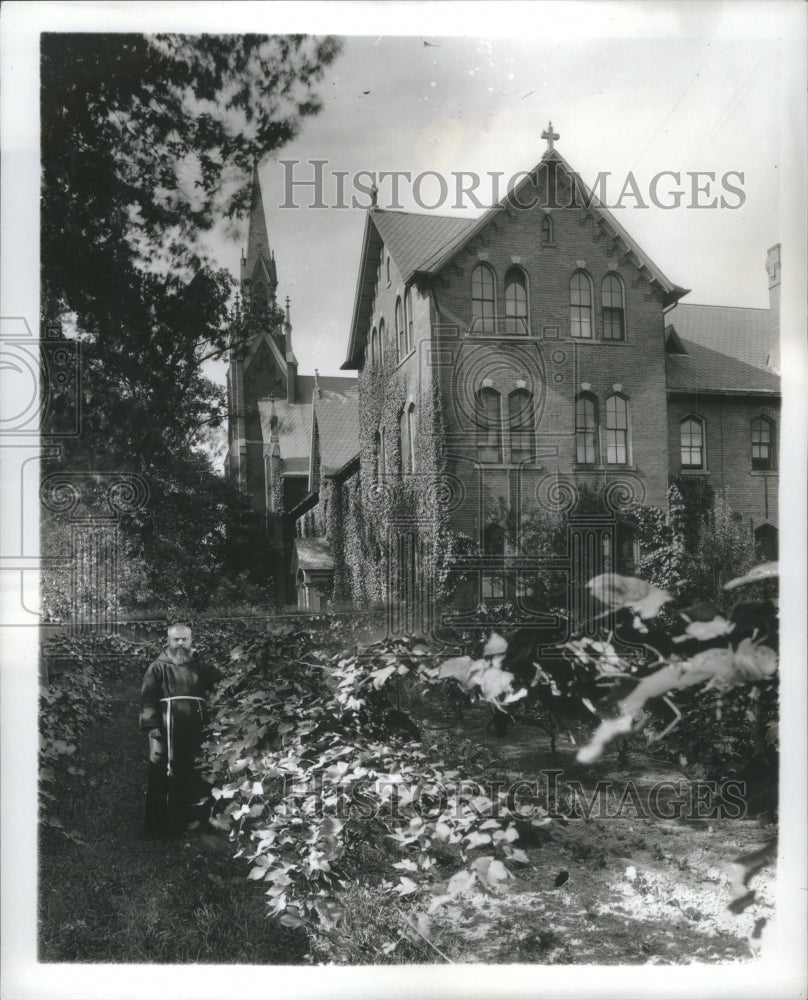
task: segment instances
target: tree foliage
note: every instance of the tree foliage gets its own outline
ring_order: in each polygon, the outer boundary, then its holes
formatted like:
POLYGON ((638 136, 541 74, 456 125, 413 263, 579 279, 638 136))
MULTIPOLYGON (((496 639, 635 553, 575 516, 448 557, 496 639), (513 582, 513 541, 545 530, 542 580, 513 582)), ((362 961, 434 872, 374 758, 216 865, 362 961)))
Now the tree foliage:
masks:
MULTIPOLYGON (((272 306, 243 311, 233 307, 233 278, 207 259, 204 240, 218 219, 245 213, 253 165, 297 134, 303 120, 319 110, 315 87, 340 48, 337 40, 300 37, 87 34, 43 34, 41 48, 42 193, 41 262, 43 323, 80 345, 79 380, 50 385, 42 432, 56 431, 69 408, 78 409, 81 434, 61 442, 60 468, 97 475, 105 471, 131 471, 146 478, 150 497, 146 509, 126 522, 124 554, 134 575, 145 560, 148 589, 165 596, 189 586, 196 605, 213 575, 232 568, 255 574, 262 551, 239 544, 247 517, 242 499, 214 473, 205 444, 227 418, 224 390, 210 379, 205 364, 280 318, 272 306), (232 543, 229 557, 221 549, 225 530, 232 543)), ((248 535, 257 536, 261 519, 254 516, 248 535)))

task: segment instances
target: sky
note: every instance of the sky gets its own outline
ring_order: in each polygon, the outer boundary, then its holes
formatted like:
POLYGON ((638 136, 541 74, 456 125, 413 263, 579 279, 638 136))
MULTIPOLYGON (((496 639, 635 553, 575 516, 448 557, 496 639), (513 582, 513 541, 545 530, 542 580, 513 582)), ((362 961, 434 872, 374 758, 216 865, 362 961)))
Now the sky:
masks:
MULTIPOLYGON (((781 50, 776 25, 769 19, 732 18, 718 5, 652 5, 634 10, 641 29, 623 38, 615 24, 612 37, 570 30, 569 14, 582 5, 537 4, 535 10, 561 11, 552 29, 537 37, 497 37, 492 33, 460 37, 442 34, 350 36, 321 83, 322 113, 305 121, 299 137, 261 164, 260 171, 271 245, 276 255, 280 300, 290 296, 295 348, 302 372, 338 373, 346 354, 366 209, 338 207, 336 171, 348 171, 344 190, 366 204, 367 198, 350 180, 357 171, 438 171, 446 177, 451 197, 436 212, 479 216, 479 208, 456 209, 453 173, 470 170, 483 176, 478 197, 487 205, 494 199, 489 172, 501 171, 505 180, 536 165, 547 145, 540 136, 550 120, 560 137, 555 146, 588 185, 605 170, 608 196, 615 203, 630 171, 648 208, 627 195, 615 215, 670 280, 692 291, 684 301, 758 307, 769 305, 764 255, 780 237, 781 50), (715 173, 714 192, 698 196, 703 203, 724 192, 729 206, 738 206, 742 196, 721 191, 720 178, 729 171, 740 172, 729 181, 744 191, 741 207, 692 208, 690 170, 715 173), (661 170, 679 172, 686 195, 678 208, 665 210, 651 204, 648 185, 661 170), (326 208, 315 208, 311 188, 295 187, 296 208, 284 208, 286 180, 313 178, 312 160, 322 160, 326 208)), ((240 251, 246 243, 246 219, 236 237, 222 226, 208 243, 217 261, 237 274, 240 251)), ((435 179, 423 182, 422 200, 429 205, 439 196, 435 179)), ((400 204, 417 211, 411 186, 402 180, 400 204)), ((380 183, 380 207, 392 207, 391 181, 380 183)), ((665 179, 658 190, 663 194, 676 185, 665 179)))

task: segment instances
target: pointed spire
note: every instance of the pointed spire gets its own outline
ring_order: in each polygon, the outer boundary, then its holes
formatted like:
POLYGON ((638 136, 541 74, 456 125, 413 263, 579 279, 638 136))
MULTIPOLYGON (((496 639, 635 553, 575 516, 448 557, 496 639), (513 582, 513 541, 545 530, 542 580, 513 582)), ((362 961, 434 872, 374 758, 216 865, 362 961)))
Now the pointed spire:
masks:
POLYGON ((253 279, 256 266, 262 257, 273 278, 274 274, 273 259, 269 244, 267 227, 258 172, 256 163, 253 170, 251 199, 246 264, 246 275, 248 279, 253 279))
POLYGON ((290 307, 290 299, 287 294, 285 301, 285 324, 287 328, 291 328, 290 307))
POLYGON ((314 374, 314 393, 315 399, 321 399, 321 392, 319 382, 319 371, 315 367, 314 374))

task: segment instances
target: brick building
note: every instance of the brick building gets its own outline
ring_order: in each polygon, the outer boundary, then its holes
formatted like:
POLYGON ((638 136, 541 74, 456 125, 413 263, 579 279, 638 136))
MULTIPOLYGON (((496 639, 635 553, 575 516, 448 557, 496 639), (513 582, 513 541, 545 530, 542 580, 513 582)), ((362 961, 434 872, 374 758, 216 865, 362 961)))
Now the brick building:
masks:
MULTIPOLYGON (((664 508, 670 477, 684 476, 726 492, 729 503, 769 552, 776 551, 777 497, 779 247, 769 252, 770 311, 680 304, 687 291, 669 280, 606 209, 594 200, 551 142, 541 161, 516 190, 476 220, 371 208, 367 213, 345 369, 358 372, 358 384, 316 382, 296 373, 288 314, 283 334, 252 350, 243 369, 231 369, 231 399, 243 399, 245 415, 231 433, 231 455, 246 443, 246 462, 235 469, 249 488, 264 490, 266 509, 287 518, 281 547, 288 583, 305 587, 307 560, 317 562, 318 586, 338 601, 407 606, 425 602, 453 571, 463 578, 465 602, 522 599, 531 573, 542 567, 563 570, 630 569, 636 556, 636 540, 615 528, 615 516, 629 500, 664 508), (564 561, 525 553, 520 532, 530 519, 574 518, 581 489, 600 500, 601 511, 580 516, 564 561), (283 350, 292 394, 272 402, 265 398, 271 353, 278 381, 283 350), (283 502, 273 500, 272 482, 283 482, 283 502)), ((257 182, 249 249, 242 271, 243 283, 261 280, 276 294, 257 182)))

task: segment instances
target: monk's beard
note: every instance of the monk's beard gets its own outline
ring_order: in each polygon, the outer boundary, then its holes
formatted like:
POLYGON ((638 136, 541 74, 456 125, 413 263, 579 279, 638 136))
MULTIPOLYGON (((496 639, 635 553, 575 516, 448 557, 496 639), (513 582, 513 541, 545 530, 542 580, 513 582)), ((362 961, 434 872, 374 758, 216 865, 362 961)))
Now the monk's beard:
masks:
POLYGON ((184 664, 188 662, 192 657, 192 651, 184 647, 179 647, 172 650, 171 649, 167 650, 168 655, 170 659, 177 663, 184 664))

